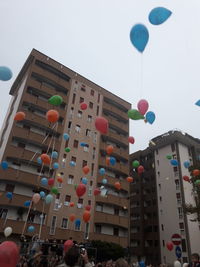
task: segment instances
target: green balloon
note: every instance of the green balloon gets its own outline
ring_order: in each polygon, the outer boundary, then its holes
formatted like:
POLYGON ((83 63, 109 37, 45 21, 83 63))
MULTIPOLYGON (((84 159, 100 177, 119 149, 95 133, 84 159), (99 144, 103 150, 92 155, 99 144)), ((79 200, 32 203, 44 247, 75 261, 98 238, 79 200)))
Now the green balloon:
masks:
POLYGON ((172 155, 168 155, 165 157, 169 160, 172 159, 172 155))
POLYGON ((65 147, 65 152, 70 152, 71 150, 68 146, 66 149, 65 147))
POLYGON ((200 180, 199 179, 195 181, 195 185, 199 185, 200 184, 200 180))
POLYGON ((59 191, 58 192, 58 188, 54 187, 52 187, 51 192, 56 195, 57 195, 59 191))
POLYGON ((132 162, 132 166, 135 168, 136 168, 140 165, 139 161, 136 160, 132 162))
POLYGON ((130 109, 129 111, 128 109, 128 117, 133 120, 138 120, 146 118, 137 110, 135 109, 130 109))
POLYGON ((78 185, 76 183, 74 186, 75 191, 76 190, 78 185))
POLYGON ((58 95, 55 95, 51 97, 48 101, 49 103, 55 106, 59 106, 63 101, 63 98, 62 97, 58 95))

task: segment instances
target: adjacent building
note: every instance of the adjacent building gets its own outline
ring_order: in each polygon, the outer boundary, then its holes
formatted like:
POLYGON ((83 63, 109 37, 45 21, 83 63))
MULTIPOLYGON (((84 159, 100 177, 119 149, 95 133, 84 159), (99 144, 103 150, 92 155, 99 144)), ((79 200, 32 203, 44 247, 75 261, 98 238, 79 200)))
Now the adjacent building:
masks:
POLYGON ((117 243, 128 248, 129 208, 129 185, 126 180, 129 173, 129 148, 128 144, 129 126, 127 112, 131 105, 127 102, 45 55, 33 49, 12 86, 10 92, 12 98, 2 129, 0 139, 0 161, 8 161, 8 170, 0 170, 0 225, 1 233, 7 225, 13 228, 13 237, 18 237, 22 234, 30 236, 38 233, 41 239, 66 239, 71 237, 79 242, 90 239, 98 239, 117 243), (40 200, 38 204, 32 204, 28 207, 25 202, 32 199, 34 193, 44 191, 46 195, 51 191, 51 187, 42 185, 41 181, 44 177, 48 179, 55 178, 54 186, 58 188, 59 193, 54 198, 51 204, 45 204, 45 200, 40 200), (104 116, 109 121, 109 130, 107 135, 101 135, 95 128, 95 120, 97 116, 104 116), (52 159, 50 166, 41 164, 37 158, 43 153, 51 154, 54 150, 58 152, 58 159, 52 159), (78 198, 75 189, 76 185, 80 183, 82 178, 87 178, 87 191, 83 197, 78 198), (45 115, 49 109, 56 109, 60 116, 58 122, 54 124, 47 122, 45 115), (106 148, 109 144, 115 148, 112 155, 116 160, 116 165, 106 164, 106 148), (59 107, 49 104, 48 99, 55 94, 63 97, 63 102, 59 107), (90 223, 84 223, 81 216, 87 205, 92 206, 90 223), (26 115, 25 119, 18 122, 14 121, 14 117, 17 111, 23 111, 26 115), (96 187, 101 187, 101 194, 95 197, 93 193, 96 187), (116 181, 121 181, 121 190, 117 190, 114 185, 116 181), (86 164, 90 169, 89 173, 85 175, 82 169, 86 164), (106 168, 106 175, 102 177, 99 173, 100 168, 106 168), (26 230, 31 225, 35 227, 34 233, 30 233, 26 230), (82 110, 80 106, 83 102, 87 104, 87 110, 82 110), (53 168, 53 162, 58 162, 59 169, 53 168), (75 221, 70 221, 70 215, 75 214, 75 221), (67 140, 63 138, 63 134, 67 134, 71 137, 67 140), (7 192, 12 193, 12 200, 7 197, 7 192), (63 178, 63 183, 59 182, 58 176, 63 178), (102 183, 102 178, 107 179, 107 183, 102 183), (65 147, 70 148, 70 152, 66 152, 65 147), (69 204, 74 202, 74 208, 69 204), (75 223, 78 218, 79 223, 75 223))
POLYGON ((171 131, 151 140, 148 149, 131 154, 130 161, 131 174, 135 178, 130 190, 130 244, 132 257, 136 259, 144 259, 149 263, 153 264, 166 263, 172 263, 178 258, 175 253, 176 245, 171 252, 166 248, 166 244, 171 240, 173 234, 179 234, 182 238, 179 246, 182 252, 181 259, 182 262, 188 262, 190 258, 191 253, 200 252, 199 239, 200 241, 200 225, 196 219, 196 215, 186 215, 183 208, 187 203, 195 204, 195 194, 192 184, 183 180, 184 175, 190 176, 188 169, 184 167, 183 162, 188 161, 193 165, 198 163, 200 152, 200 140, 179 131, 171 131), (142 175, 138 176, 131 165, 133 160, 139 160, 140 164, 144 166, 145 171, 142 175), (172 166, 167 156, 180 162, 178 166, 172 166))

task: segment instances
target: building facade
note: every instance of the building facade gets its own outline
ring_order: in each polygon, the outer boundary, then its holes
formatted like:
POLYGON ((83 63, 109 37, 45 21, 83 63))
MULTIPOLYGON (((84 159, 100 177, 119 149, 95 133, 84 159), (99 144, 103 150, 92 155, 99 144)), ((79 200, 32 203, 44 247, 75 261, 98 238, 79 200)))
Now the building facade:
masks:
MULTIPOLYGON (((172 131, 152 139, 148 148, 143 151, 139 151, 131 155, 130 163, 135 159, 139 160, 146 170, 141 177, 136 176, 135 182, 131 186, 130 197, 131 195, 130 208, 130 243, 132 254, 136 258, 140 257, 146 259, 147 262, 156 264, 161 263, 173 263, 177 258, 175 251, 177 246, 174 246, 173 250, 169 251, 166 246, 167 242, 171 242, 173 234, 179 234, 181 238, 179 246, 182 252, 181 259, 182 263, 190 260, 191 253, 200 252, 199 242, 200 236, 200 227, 195 214, 191 215, 185 214, 184 209, 185 204, 191 204, 195 205, 195 198, 192 184, 183 180, 184 175, 190 176, 188 169, 184 167, 183 163, 188 160, 192 166, 198 163, 200 152, 200 140, 194 138, 188 135, 178 131, 172 131), (178 161, 178 166, 172 166, 167 156, 170 156, 178 161)), ((133 172, 133 178, 135 173, 133 172)))
POLYGON ((8 170, 0 170, 0 189, 2 195, 0 199, 0 217, 1 233, 7 225, 13 227, 13 236, 39 234, 41 239, 67 239, 71 237, 79 242, 90 239, 98 239, 118 243, 124 247, 128 247, 129 209, 129 184, 125 181, 129 171, 129 149, 128 144, 129 124, 126 111, 131 107, 129 103, 118 97, 43 54, 33 49, 11 88, 10 93, 12 97, 9 109, 2 128, 0 143, 0 161, 8 161, 8 170), (31 200, 34 193, 43 191, 47 194, 51 191, 51 187, 42 185, 41 181, 44 177, 48 179, 54 178, 54 185, 59 191, 50 204, 45 204, 45 201, 41 199, 38 204, 25 207, 24 202, 31 200), (102 136, 95 128, 95 120, 97 116, 103 116, 108 120, 109 124, 108 134, 102 136), (40 164, 38 158, 43 152, 51 155, 52 151, 58 152, 58 159, 52 159, 50 166, 40 164), (53 124, 48 122, 45 117, 46 112, 51 109, 56 109, 60 115, 57 123, 53 124), (83 197, 77 198, 75 188, 81 181, 84 177, 87 182, 87 190, 83 197), (116 165, 106 164, 106 148, 109 144, 115 148, 112 155, 116 160, 116 165), (60 95, 63 99, 63 103, 56 107, 47 102, 52 95, 60 95), (82 215, 87 205, 91 205, 91 218, 88 224, 83 222, 82 215), (25 119, 18 122, 14 121, 14 117, 17 111, 23 111, 26 115, 25 119), (93 193, 96 187, 101 188, 101 194, 95 197, 93 193), (26 231, 31 224, 36 228, 33 234, 26 231), (114 186, 116 181, 120 181, 122 189, 116 190, 114 186), (90 170, 88 174, 84 174, 82 168, 87 165, 90 170), (105 168, 106 173, 103 177, 99 173, 99 168, 105 168), (87 103, 87 110, 81 110, 81 103, 87 103), (12 192, 12 199, 7 199, 6 192, 12 192), (64 133, 69 135, 68 141, 62 137, 64 133), (55 162, 59 163, 57 168, 53 168, 55 162), (75 221, 69 219, 73 213, 75 221), (63 182, 59 182, 58 176, 62 178, 63 182), (70 206, 73 201, 74 207, 70 206))

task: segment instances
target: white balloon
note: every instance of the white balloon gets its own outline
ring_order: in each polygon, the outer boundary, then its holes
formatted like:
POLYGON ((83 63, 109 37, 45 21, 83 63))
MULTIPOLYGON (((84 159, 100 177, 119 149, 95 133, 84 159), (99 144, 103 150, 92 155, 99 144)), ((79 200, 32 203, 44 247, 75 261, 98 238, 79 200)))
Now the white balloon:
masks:
POLYGON ((185 263, 184 262, 183 267, 188 267, 189 263, 185 263))
POLYGON ((5 237, 7 237, 11 235, 12 233, 12 228, 11 227, 7 227, 4 229, 4 233, 5 237))
POLYGON ((178 261, 174 261, 174 267, 181 267, 181 263, 178 261))

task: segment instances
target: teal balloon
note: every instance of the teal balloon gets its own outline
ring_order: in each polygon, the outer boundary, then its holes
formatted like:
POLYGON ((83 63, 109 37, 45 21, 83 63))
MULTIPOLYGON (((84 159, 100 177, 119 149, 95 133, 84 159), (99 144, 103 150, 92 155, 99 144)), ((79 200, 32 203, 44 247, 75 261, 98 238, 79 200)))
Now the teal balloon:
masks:
POLYGON ((44 198, 46 195, 44 191, 40 191, 40 193, 39 193, 41 198, 44 198))
POLYGON ((172 166, 178 166, 179 164, 177 160, 176 159, 172 159, 170 162, 172 166))
POLYGON ((75 167, 76 166, 76 162, 72 161, 70 161, 70 166, 75 167))
POLYGON ((148 123, 153 124, 153 122, 154 122, 156 117, 154 112, 150 111, 146 113, 146 117, 145 118, 148 123))
POLYGON ((101 175, 105 175, 106 171, 104 168, 100 168, 99 171, 100 176, 101 175))
POLYGON ((116 163, 116 158, 112 157, 110 157, 110 163, 113 167, 116 163))
POLYGON ((103 185, 107 184, 107 179, 103 178, 105 179, 102 179, 102 184, 105 184, 103 185))
POLYGON ((53 151, 51 155, 51 156, 53 159, 57 159, 58 157, 58 152, 57 151, 53 151))
POLYGON ((35 227, 33 226, 29 226, 28 228, 28 232, 31 233, 33 233, 35 231, 35 227))
POLYGON ((6 161, 2 161, 1 164, 1 166, 3 170, 7 170, 8 168, 8 162, 6 161))
POLYGON ((29 207, 31 203, 31 201, 29 200, 27 201, 25 201, 24 204, 25 207, 29 207))
POLYGON ((144 50, 148 42, 149 38, 149 34, 148 30, 145 25, 141 24, 137 24, 133 26, 130 33, 130 39, 133 45, 138 51, 142 53, 144 50))
POLYGON ((12 77, 12 72, 9 68, 4 66, 0 66, 0 80, 5 81, 7 81, 11 79, 12 77))
POLYGON ((171 16, 172 12, 169 10, 163 7, 159 7, 152 9, 149 15, 149 20, 151 24, 155 25, 159 25, 163 23, 171 16))
POLYGON ((83 177, 82 180, 81 180, 83 184, 87 185, 88 179, 85 177, 83 177))
POLYGON ((44 177, 40 180, 40 181, 43 186, 47 186, 48 184, 48 179, 44 177))
POLYGON ((11 192, 7 192, 6 195, 7 198, 11 200, 13 196, 13 193, 11 192))
POLYGON ((45 199, 46 204, 50 204, 52 201, 53 200, 53 196, 50 194, 48 194, 45 199))
POLYGON ((65 141, 69 140, 69 138, 70 136, 66 133, 64 133, 63 136, 64 140, 67 140, 65 141))
POLYGON ((133 120, 137 120, 144 119, 144 117, 138 110, 134 109, 130 109, 128 112, 128 117, 133 120))
POLYGON ((53 169, 58 169, 59 167, 59 163, 55 162, 54 164, 53 162, 53 169))
POLYGON ((195 105, 200 106, 200 100, 198 100, 195 104, 195 105))
POLYGON ((38 157, 37 159, 37 163, 39 164, 43 164, 42 163, 41 157, 38 157))
POLYGON ((185 168, 189 168, 190 166, 190 161, 185 161, 183 164, 185 168))

